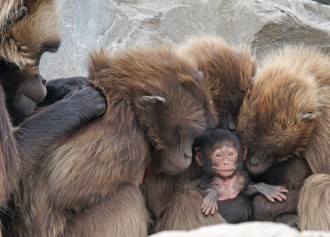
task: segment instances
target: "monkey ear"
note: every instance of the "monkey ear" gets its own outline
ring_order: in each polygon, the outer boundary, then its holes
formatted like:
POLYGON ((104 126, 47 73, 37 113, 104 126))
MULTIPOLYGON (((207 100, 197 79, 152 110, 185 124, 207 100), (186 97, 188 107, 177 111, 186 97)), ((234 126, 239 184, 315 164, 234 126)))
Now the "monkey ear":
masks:
POLYGON ((196 149, 194 150, 195 156, 194 154, 197 165, 202 167, 203 165, 204 167, 204 163, 201 155, 201 150, 199 146, 197 146, 193 149, 196 149))
POLYGON ((303 112, 301 113, 300 113, 298 118, 299 122, 308 122, 315 119, 317 117, 315 113, 311 112, 303 112))
POLYGON ((159 110, 161 109, 159 105, 162 105, 166 103, 166 99, 161 96, 156 96, 146 95, 139 98, 141 99, 133 102, 134 104, 136 117, 139 124, 143 130, 147 139, 152 146, 157 150, 161 150, 165 148, 165 145, 159 135, 158 126, 158 119, 157 114, 159 114, 159 110))
POLYGON ((154 103, 160 102, 165 103, 166 101, 167 100, 163 97, 159 96, 142 96, 142 100, 145 102, 154 103))
POLYGON ((204 79, 204 73, 201 71, 198 72, 198 77, 199 81, 203 81, 204 79))
POLYGON ((243 153, 243 160, 245 160, 247 158, 248 150, 247 146, 243 145, 242 147, 243 153))

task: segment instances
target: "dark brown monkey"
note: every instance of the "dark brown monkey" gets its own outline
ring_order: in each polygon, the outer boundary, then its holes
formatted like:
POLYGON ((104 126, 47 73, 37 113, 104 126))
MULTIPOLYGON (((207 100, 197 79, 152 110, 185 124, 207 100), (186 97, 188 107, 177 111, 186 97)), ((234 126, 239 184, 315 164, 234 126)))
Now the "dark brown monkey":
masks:
MULTIPOLYGON (((181 44, 178 48, 179 53, 186 56, 192 60, 204 74, 207 85, 207 89, 212 96, 208 97, 217 111, 218 122, 225 128, 235 129, 235 118, 251 80, 255 72, 256 67, 254 59, 249 50, 236 48, 230 46, 219 37, 208 37, 192 38, 181 44)), ((201 168, 194 162, 184 174, 173 177, 162 175, 151 175, 146 177, 141 187, 147 203, 149 210, 152 214, 154 222, 151 232, 155 232, 174 229, 185 230, 196 228, 203 226, 226 222, 219 214, 205 217, 200 210, 200 204, 203 198, 197 187, 197 183, 192 181, 200 176, 201 168)))
POLYGON ((192 143, 195 136, 204 132, 206 128, 215 126, 216 118, 205 93, 202 75, 195 66, 184 57, 180 57, 171 49, 161 46, 150 48, 123 51, 111 56, 103 52, 93 54, 89 74, 92 85, 103 92, 108 102, 107 112, 102 117, 88 124, 45 151, 40 163, 23 183, 22 196, 17 198, 17 213, 13 228, 14 236, 147 236, 147 215, 144 201, 138 186, 142 181, 147 165, 151 163, 149 172, 176 174, 188 168, 192 159, 192 143))
POLYGON ((16 0, 1 1, 0 14, 0 188, 0 207, 2 211, 7 211, 7 200, 10 194, 17 189, 19 179, 24 177, 31 169, 43 153, 44 147, 48 147, 79 125, 88 120, 102 113, 105 109, 105 100, 97 91, 91 88, 84 89, 65 100, 51 106, 32 118, 28 119, 15 129, 14 138, 11 120, 17 121, 31 115, 38 101, 42 101, 46 94, 46 90, 44 84, 45 80, 39 75, 39 63, 42 53, 46 51, 55 51, 59 45, 59 38, 57 24, 57 15, 54 7, 54 2, 50 0, 28 0, 22 1, 16 0))
MULTIPOLYGON (((259 198, 255 199, 258 219, 264 219, 267 213, 277 213, 275 216, 284 211, 296 213, 298 194, 304 179, 309 175, 309 169, 304 162, 305 158, 313 173, 330 173, 330 160, 328 156, 330 144, 330 111, 329 106, 330 96, 328 90, 330 83, 330 73, 328 69, 330 65, 330 58, 316 49, 308 46, 286 46, 269 54, 263 59, 250 89, 245 98, 239 114, 237 130, 243 141, 250 148, 250 154, 247 160, 247 167, 252 174, 259 175, 270 166, 273 170, 273 164, 277 164, 286 170, 285 178, 277 179, 280 175, 267 171, 267 178, 274 181, 281 182, 291 179, 297 180, 293 191, 286 185, 289 190, 288 199, 282 205, 291 203, 290 208, 277 207, 277 203, 272 207, 260 204, 259 198), (291 161, 290 157, 295 157, 303 161, 291 161), (290 158, 287 162, 283 160, 290 158)), ((266 220, 274 218, 273 214, 268 216, 266 220)), ((323 189, 318 192, 323 194, 323 189)))
POLYGON ((288 191, 283 187, 270 185, 263 183, 251 183, 249 179, 248 174, 243 167, 243 161, 244 157, 239 139, 234 133, 228 130, 220 129, 214 129, 196 138, 194 149, 198 149, 196 156, 198 163, 202 165, 204 172, 200 180, 199 185, 205 196, 201 208, 204 215, 212 215, 218 210, 227 221, 231 223, 235 223, 247 221, 251 212, 251 207, 246 195, 252 195, 258 193, 262 193, 271 203, 277 200, 282 201, 286 199, 285 193, 288 191), (242 193, 245 198, 237 196, 242 193), (236 200, 242 200, 241 204, 236 200), (228 211, 228 206, 232 207, 228 211), (235 207, 231 202, 235 203, 235 207))
POLYGON ((330 231, 330 205, 329 207, 330 199, 330 175, 326 174, 316 174, 309 177, 305 182, 300 192, 300 196, 298 204, 298 212, 300 219, 300 230, 313 230, 330 231))

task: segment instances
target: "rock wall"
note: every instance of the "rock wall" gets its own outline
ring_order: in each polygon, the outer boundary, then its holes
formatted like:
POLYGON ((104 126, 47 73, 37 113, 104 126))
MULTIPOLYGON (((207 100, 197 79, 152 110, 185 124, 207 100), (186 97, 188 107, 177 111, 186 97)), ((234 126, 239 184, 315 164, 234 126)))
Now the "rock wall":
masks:
POLYGON ((62 32, 62 45, 56 54, 47 53, 43 55, 41 63, 41 72, 48 79, 81 75, 87 75, 87 61, 89 52, 102 46, 114 50, 136 45, 151 44, 157 42, 162 42, 173 45, 184 40, 187 36, 205 34, 210 34, 220 36, 233 45, 242 44, 251 44, 258 56, 270 49, 288 43, 297 43, 301 42, 318 46, 330 53, 330 7, 310 0, 163 0, 59 0, 62 32))

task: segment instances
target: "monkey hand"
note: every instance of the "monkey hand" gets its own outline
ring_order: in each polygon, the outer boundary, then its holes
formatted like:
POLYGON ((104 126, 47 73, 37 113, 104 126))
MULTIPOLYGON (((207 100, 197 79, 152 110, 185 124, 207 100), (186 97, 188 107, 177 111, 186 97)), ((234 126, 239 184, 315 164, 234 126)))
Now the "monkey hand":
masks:
POLYGON ((84 116, 86 120, 91 119, 100 115, 104 113, 106 109, 106 100, 104 96, 97 90, 91 87, 84 87, 76 92, 72 95, 65 99, 65 101, 71 100, 74 104, 73 108, 72 106, 73 111, 76 107, 80 111, 84 111, 84 116))
POLYGON ((214 189, 208 189, 207 191, 208 193, 204 199, 202 204, 201 209, 202 212, 205 216, 210 215, 208 214, 214 215, 218 208, 217 202, 219 197, 219 193, 214 189))
POLYGON ((269 201, 274 202, 275 202, 275 199, 282 202, 282 201, 286 200, 286 195, 284 194, 289 192, 288 191, 285 187, 281 186, 276 186, 263 183, 259 183, 255 185, 255 186, 258 192, 264 195, 269 201))

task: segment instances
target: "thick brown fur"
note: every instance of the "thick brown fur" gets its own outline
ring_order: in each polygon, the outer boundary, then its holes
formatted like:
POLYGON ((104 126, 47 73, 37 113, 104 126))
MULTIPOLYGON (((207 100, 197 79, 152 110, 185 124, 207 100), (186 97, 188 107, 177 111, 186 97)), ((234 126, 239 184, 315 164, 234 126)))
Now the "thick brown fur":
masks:
POLYGON ((330 173, 330 160, 328 155, 330 151, 330 111, 329 107, 330 95, 328 92, 330 88, 330 57, 311 47, 303 46, 286 46, 269 54, 262 62, 259 68, 252 86, 245 98, 239 114, 238 123, 238 132, 245 143, 253 150, 260 150, 277 157, 288 157, 292 155, 296 155, 306 159, 311 168, 314 173, 330 173))
POLYGON ((223 128, 235 129, 236 123, 236 118, 245 95, 249 87, 252 78, 256 71, 256 65, 254 57, 248 47, 232 47, 219 37, 211 36, 203 36, 190 38, 179 47, 179 52, 191 58, 197 63, 198 67, 203 73, 208 83, 212 98, 211 98, 218 113, 218 120, 223 128))
MULTIPOLYGON (((204 36, 191 38, 179 45, 177 51, 182 55, 191 59, 203 73, 207 83, 206 89, 210 94, 209 100, 211 101, 217 112, 218 124, 223 127, 234 129, 236 118, 239 108, 248 89, 251 80, 255 72, 256 66, 253 56, 247 48, 235 48, 230 46, 220 38, 212 36, 204 36)), ((217 212, 215 215, 206 217, 202 215, 200 207, 203 199, 202 194, 198 192, 197 183, 192 181, 200 176, 201 169, 194 160, 188 170, 182 174, 173 177, 169 177, 165 175, 159 175, 147 176, 142 186, 143 193, 146 198, 147 205, 153 215, 155 223, 155 228, 151 231, 155 232, 163 230, 178 229, 191 229, 203 226, 226 222, 217 212)))
POLYGON ((301 230, 313 230, 330 231, 330 175, 328 174, 316 174, 309 177, 305 182, 300 192, 300 196, 298 204, 298 212, 300 219, 300 226, 301 230))
POLYGON ((181 138, 188 140, 201 133, 207 128, 215 125, 216 118, 211 108, 203 87, 203 81, 194 65, 168 48, 160 46, 150 48, 129 50, 112 55, 102 52, 92 54, 89 77, 93 86, 102 91, 107 100, 108 107, 103 117, 88 124, 64 139, 46 152, 32 174, 23 183, 22 197, 17 199, 18 210, 14 236, 147 236, 147 215, 142 196, 137 186, 141 182, 148 164, 152 163, 153 171, 175 173, 182 171, 190 164, 191 159, 185 154, 178 156, 182 149, 181 138), (183 161, 182 157, 188 160, 183 161))

